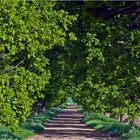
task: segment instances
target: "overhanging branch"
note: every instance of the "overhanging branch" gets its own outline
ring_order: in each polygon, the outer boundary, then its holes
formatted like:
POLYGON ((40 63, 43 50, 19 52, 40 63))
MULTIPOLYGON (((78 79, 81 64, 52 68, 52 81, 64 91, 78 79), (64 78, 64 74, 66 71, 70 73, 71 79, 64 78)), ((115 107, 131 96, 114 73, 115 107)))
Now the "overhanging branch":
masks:
POLYGON ((140 6, 128 6, 130 7, 117 8, 113 8, 103 7, 92 9, 94 8, 88 8, 87 11, 91 13, 91 14, 95 16, 105 18, 103 19, 113 18, 115 15, 122 14, 126 15, 129 14, 131 15, 135 13, 136 14, 140 14, 140 6))

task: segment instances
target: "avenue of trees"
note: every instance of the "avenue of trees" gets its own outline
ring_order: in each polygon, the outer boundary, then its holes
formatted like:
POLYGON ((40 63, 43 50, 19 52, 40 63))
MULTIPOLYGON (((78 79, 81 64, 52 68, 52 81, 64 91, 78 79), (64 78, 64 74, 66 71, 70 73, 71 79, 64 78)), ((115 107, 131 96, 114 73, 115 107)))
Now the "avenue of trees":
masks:
POLYGON ((39 1, 35 0, 31 1, 23 0, 16 0, 10 1, 4 0, 0 2, 0 15, 0 60, 0 123, 4 124, 12 128, 21 124, 34 110, 35 104, 40 103, 46 108, 59 105, 66 102, 68 97, 72 97, 75 102, 82 105, 86 110, 103 113, 109 112, 113 116, 117 116, 121 119, 122 115, 127 113, 130 121, 135 119, 139 115, 140 103, 140 2, 88 2, 84 1, 74 2, 58 2, 39 1))

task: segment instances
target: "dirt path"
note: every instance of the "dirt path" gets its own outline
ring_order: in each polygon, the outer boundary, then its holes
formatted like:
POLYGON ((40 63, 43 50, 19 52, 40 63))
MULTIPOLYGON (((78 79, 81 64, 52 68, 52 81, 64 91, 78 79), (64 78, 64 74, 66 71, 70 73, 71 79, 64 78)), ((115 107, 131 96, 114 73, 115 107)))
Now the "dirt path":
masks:
POLYGON ((46 123, 44 124, 45 126, 44 132, 41 133, 32 137, 27 139, 28 140, 120 140, 119 138, 111 136, 108 134, 103 133, 96 130, 88 126, 87 126, 81 121, 83 117, 77 110, 75 106, 71 105, 73 106, 69 106, 69 108, 67 109, 62 110, 55 119, 50 122, 51 123, 46 123))

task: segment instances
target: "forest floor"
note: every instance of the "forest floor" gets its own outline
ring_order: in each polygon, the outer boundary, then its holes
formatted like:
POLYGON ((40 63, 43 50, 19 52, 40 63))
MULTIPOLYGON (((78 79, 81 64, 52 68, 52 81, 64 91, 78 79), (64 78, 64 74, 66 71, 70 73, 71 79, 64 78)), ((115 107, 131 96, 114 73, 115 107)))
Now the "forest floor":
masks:
POLYGON ((51 122, 47 123, 44 124, 45 128, 43 132, 39 134, 28 138, 27 140, 121 140, 119 137, 110 135, 110 134, 105 133, 90 127, 91 126, 88 126, 82 122, 83 115, 80 114, 76 108, 76 106, 74 105, 72 105, 67 108, 69 109, 64 109, 58 114, 56 118, 54 118, 51 122))

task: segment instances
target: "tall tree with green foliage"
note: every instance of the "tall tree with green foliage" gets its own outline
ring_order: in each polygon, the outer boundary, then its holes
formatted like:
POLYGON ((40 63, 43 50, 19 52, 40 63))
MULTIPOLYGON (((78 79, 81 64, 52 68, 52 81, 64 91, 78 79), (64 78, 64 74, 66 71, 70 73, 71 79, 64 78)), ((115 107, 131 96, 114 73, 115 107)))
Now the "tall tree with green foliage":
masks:
POLYGON ((78 16, 77 22, 73 24, 72 31, 75 32, 77 39, 76 41, 72 41, 67 43, 67 54, 68 58, 66 58, 66 72, 65 79, 69 78, 68 82, 70 86, 69 91, 73 96, 74 99, 84 106, 87 110, 99 112, 109 112, 114 115, 118 116, 122 116, 124 113, 128 113, 130 121, 139 115, 140 101, 139 90, 140 92, 140 87, 139 83, 137 79, 140 74, 140 32, 139 28, 140 26, 139 22, 140 4, 139 2, 84 2, 67 2, 60 4, 60 8, 65 9, 71 14, 77 14, 78 16))
POLYGON ((46 51, 56 46, 64 46, 66 40, 68 28, 72 23, 76 19, 75 16, 68 15, 68 13, 63 10, 56 10, 56 2, 40 1, 35 1, 17 0, 9 1, 5 0, 0 2, 1 13, 0 18, 1 25, 0 26, 0 36, 1 40, 0 55, 0 123, 13 127, 22 123, 30 114, 34 103, 39 100, 46 96, 43 92, 45 88, 48 84, 51 77, 49 59, 45 55, 46 51))

